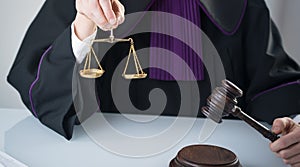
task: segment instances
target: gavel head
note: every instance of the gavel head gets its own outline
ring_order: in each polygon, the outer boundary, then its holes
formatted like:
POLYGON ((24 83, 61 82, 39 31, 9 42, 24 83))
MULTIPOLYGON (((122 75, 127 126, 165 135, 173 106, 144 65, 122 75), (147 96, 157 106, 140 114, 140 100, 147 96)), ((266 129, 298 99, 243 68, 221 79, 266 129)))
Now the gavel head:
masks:
POLYGON ((229 115, 237 104, 237 98, 242 96, 243 94, 242 90, 240 89, 235 85, 229 81, 227 80, 222 80, 222 86, 220 87, 215 88, 210 96, 208 97, 207 102, 207 106, 202 107, 202 112, 205 116, 218 123, 222 123, 222 117, 229 115))

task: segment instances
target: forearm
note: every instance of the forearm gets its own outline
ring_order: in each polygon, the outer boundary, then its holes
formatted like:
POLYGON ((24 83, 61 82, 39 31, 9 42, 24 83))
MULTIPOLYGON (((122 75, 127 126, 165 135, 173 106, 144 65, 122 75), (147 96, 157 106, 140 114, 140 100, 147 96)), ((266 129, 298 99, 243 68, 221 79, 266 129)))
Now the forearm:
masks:
MULTIPOLYGON (((87 105, 77 106, 86 103, 79 101, 78 96, 84 96, 77 90, 83 88, 87 91, 85 80, 80 82, 78 70, 80 70, 80 65, 75 60, 76 56, 73 53, 72 39, 71 35, 74 34, 70 25, 67 29, 58 36, 46 52, 42 55, 37 71, 36 79, 31 84, 29 94, 31 105, 31 109, 42 123, 62 135, 69 140, 72 136, 73 126, 75 124, 77 119, 83 120, 91 114, 90 110, 95 111, 88 108, 91 110, 86 109, 87 105), (83 111, 87 111, 84 114, 83 111)), ((86 96, 89 97, 90 93, 86 96)), ((93 35, 91 39, 94 39, 93 35)), ((87 45, 85 45, 88 49, 87 45)))
POLYGON ((95 28, 92 33, 93 34, 88 33, 86 34, 90 34, 90 35, 81 40, 77 35, 75 31, 75 21, 74 21, 71 26, 71 43, 73 52, 76 59, 76 62, 80 64, 86 56, 90 49, 90 45, 92 44, 92 40, 94 40, 96 36, 97 32, 97 29, 95 28))

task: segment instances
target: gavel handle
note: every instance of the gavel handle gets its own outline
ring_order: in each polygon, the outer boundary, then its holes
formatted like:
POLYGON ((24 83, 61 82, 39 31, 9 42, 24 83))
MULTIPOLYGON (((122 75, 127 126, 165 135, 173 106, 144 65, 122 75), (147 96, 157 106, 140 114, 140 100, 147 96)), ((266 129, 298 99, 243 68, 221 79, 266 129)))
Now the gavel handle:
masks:
POLYGON ((279 138, 280 137, 269 130, 269 129, 251 117, 242 111, 239 107, 235 107, 232 112, 231 114, 236 117, 241 118, 239 119, 243 120, 258 131, 259 132, 266 138, 273 142, 279 138))

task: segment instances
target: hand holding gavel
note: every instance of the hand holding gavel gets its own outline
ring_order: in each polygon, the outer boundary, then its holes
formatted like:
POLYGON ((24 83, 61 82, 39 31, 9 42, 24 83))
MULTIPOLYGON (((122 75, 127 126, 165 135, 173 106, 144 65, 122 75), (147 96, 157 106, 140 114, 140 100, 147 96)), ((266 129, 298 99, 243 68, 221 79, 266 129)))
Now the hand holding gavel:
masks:
POLYGON ((208 96, 207 102, 207 106, 206 106, 202 108, 202 113, 207 117, 218 123, 222 123, 222 117, 226 116, 230 114, 241 119, 247 123, 254 128, 264 136, 273 142, 279 138, 277 135, 272 132, 266 127, 248 115, 243 112, 237 105, 237 98, 242 96, 243 93, 241 89, 240 89, 235 85, 229 81, 227 80, 223 80, 222 83, 222 87, 217 87, 209 97, 208 96))

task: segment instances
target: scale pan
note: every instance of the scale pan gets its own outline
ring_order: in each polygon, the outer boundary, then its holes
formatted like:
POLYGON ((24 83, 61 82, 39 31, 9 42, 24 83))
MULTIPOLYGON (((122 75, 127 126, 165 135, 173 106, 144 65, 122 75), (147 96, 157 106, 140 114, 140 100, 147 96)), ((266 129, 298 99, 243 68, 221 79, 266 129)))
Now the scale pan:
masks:
POLYGON ((123 77, 126 79, 142 79, 147 77, 147 74, 145 73, 141 73, 143 74, 123 74, 123 77))
POLYGON ((105 71, 100 69, 83 69, 85 70, 80 70, 80 75, 85 78, 98 78, 102 76, 105 71))

